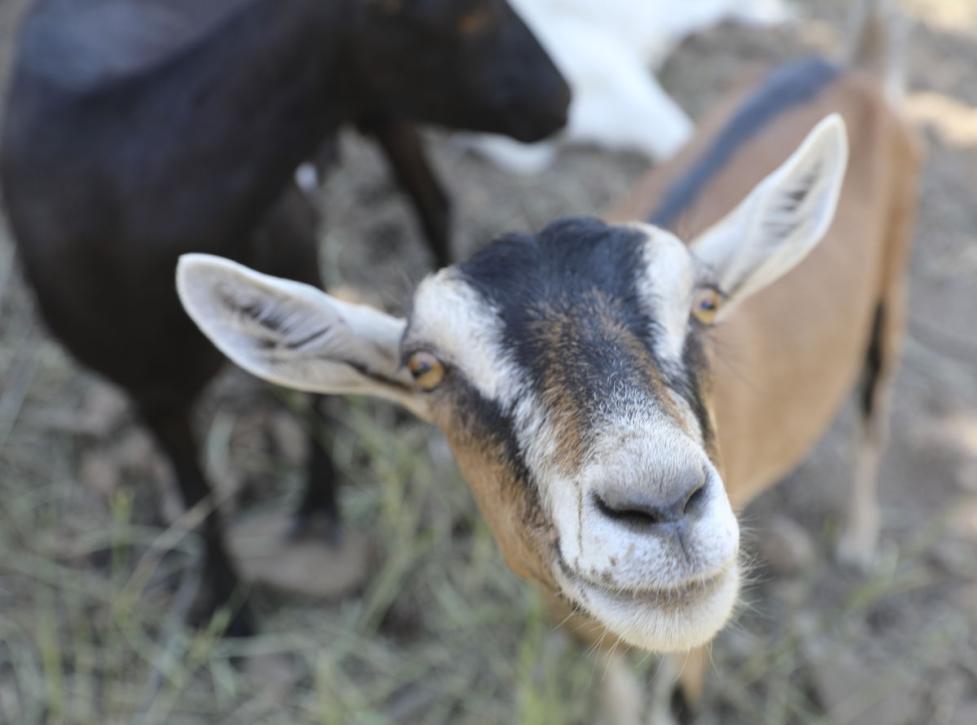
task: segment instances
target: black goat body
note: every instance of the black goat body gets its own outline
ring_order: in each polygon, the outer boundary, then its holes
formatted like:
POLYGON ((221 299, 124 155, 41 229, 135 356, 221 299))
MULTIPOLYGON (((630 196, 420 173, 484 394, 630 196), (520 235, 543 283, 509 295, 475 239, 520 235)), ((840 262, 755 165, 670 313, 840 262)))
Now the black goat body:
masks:
MULTIPOLYGON (((50 329, 80 361, 123 388, 170 461, 188 507, 210 495, 190 427, 190 409, 223 360, 179 307, 172 279, 179 254, 193 250, 219 254, 268 272, 319 285, 315 212, 293 183, 291 175, 346 123, 358 123, 377 136, 400 180, 412 196, 439 263, 447 262, 448 206, 410 120, 537 140, 563 126, 569 99, 568 87, 533 36, 504 0, 416 0, 404 3, 352 0, 37 0, 21 27, 0 151, 0 170, 9 216, 26 272, 50 329)), ((216 513, 202 527, 206 546, 204 614, 230 599, 239 586, 216 513)), ((332 462, 320 446, 313 446, 300 520, 336 520, 332 462)), ((252 625, 246 605, 232 621, 231 633, 246 634, 252 625)))

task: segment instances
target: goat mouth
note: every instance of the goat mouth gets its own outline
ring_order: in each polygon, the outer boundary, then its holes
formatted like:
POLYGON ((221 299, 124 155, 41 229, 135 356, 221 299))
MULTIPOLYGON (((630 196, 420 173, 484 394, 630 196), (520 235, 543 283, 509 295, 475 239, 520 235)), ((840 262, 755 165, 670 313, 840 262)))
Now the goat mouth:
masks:
POLYGON ((621 606, 642 608, 647 607, 663 610, 678 610, 689 607, 715 594, 725 583, 730 567, 724 568, 707 576, 686 581, 674 586, 627 589, 600 584, 578 576, 572 578, 577 593, 590 605, 595 598, 614 602, 621 606))
POLYGON ((666 611, 681 611, 709 599, 727 584, 731 574, 736 574, 736 558, 719 568, 701 576, 691 577, 675 585, 638 588, 626 588, 594 580, 577 572, 567 564, 564 558, 558 553, 556 559, 562 581, 561 586, 565 595, 591 610, 599 601, 627 608, 649 608, 666 611))
POLYGON ((714 594, 723 584, 727 570, 723 570, 705 578, 692 580, 672 587, 625 590, 595 584, 589 581, 583 582, 585 590, 596 591, 606 598, 634 606, 650 606, 661 609, 678 609, 689 606, 714 594))

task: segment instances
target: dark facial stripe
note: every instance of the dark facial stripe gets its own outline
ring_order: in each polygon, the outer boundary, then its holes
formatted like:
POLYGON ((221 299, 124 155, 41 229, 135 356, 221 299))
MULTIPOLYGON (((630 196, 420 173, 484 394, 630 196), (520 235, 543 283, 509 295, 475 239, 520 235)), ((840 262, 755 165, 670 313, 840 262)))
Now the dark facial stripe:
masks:
POLYGON ((463 380, 455 379, 451 383, 454 387, 453 396, 458 417, 456 421, 474 440, 487 441, 491 443, 490 448, 498 448, 502 450, 515 479, 535 490, 530 472, 516 437, 511 412, 503 410, 499 404, 482 396, 475 387, 463 380))
POLYGON ((600 398, 609 378, 619 373, 622 379, 632 372, 632 360, 613 355, 620 334, 599 323, 606 318, 647 344, 649 355, 653 355, 652 337, 657 326, 641 303, 637 277, 646 273, 642 257, 644 233, 628 227, 610 226, 595 218, 573 218, 556 221, 534 236, 516 234, 492 243, 460 267, 468 283, 499 312, 504 348, 521 369, 526 371, 539 394, 551 384, 550 365, 543 364, 555 354, 564 355, 567 368, 575 362, 580 375, 576 381, 580 394, 600 398))
POLYGON ((625 408, 636 404, 635 392, 643 396, 648 405, 654 400, 667 401, 659 362, 646 341, 655 335, 651 321, 637 335, 626 324, 629 314, 599 290, 594 291, 571 301, 556 300, 558 306, 537 310, 538 320, 529 328, 530 342, 536 349, 531 375, 535 383, 536 393, 556 430, 560 461, 570 471, 580 464, 593 439, 598 420, 618 418, 625 408))
POLYGON ((598 290, 609 299, 617 300, 626 317, 622 321, 637 335, 646 334, 651 322, 639 301, 637 277, 645 273, 642 252, 645 238, 642 232, 628 227, 610 226, 595 218, 580 217, 557 220, 535 235, 513 234, 493 242, 459 267, 466 280, 478 294, 500 312, 505 346, 525 368, 531 369, 538 351, 526 343, 540 310, 575 306, 598 290))
MULTIPOLYGON (((650 405, 670 405, 665 386, 684 398, 695 412, 703 430, 708 436, 708 422, 697 387, 700 359, 693 342, 683 362, 667 364, 657 356, 656 339, 664 334, 645 302, 640 286, 648 272, 642 255, 647 237, 636 228, 608 225, 596 219, 578 218, 556 221, 536 235, 512 235, 492 243, 459 268, 467 281, 499 313, 504 351, 525 374, 558 436, 559 458, 572 469, 585 454, 598 421, 619 416, 624 406, 634 405, 643 395, 650 405)), ((511 427, 511 421, 500 421, 500 427, 511 427)), ((492 418, 492 411, 483 410, 483 417, 492 418)))
POLYGON ((678 180, 665 192, 659 205, 649 218, 649 222, 662 228, 671 228, 679 218, 695 201, 716 175, 725 167, 736 152, 779 116, 814 98, 842 72, 842 68, 821 58, 814 57, 797 61, 782 67, 770 75, 766 82, 738 109, 709 148, 683 177, 678 180))
POLYGON ((667 381, 669 386, 683 397, 689 405, 699 424, 705 446, 708 451, 713 445, 715 432, 712 427, 710 418, 703 397, 703 386, 707 384, 706 377, 709 373, 708 365, 700 332, 692 328, 688 334, 683 352, 683 368, 680 375, 670 376, 667 381))

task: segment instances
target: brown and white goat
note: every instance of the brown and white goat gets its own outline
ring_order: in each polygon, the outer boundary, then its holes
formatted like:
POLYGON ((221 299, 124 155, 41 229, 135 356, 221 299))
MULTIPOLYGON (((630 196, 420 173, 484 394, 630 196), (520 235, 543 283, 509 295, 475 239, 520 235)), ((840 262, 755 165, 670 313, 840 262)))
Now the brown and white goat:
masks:
POLYGON ((729 618, 739 591, 739 531, 734 512, 796 465, 818 439, 862 375, 863 434, 842 553, 860 561, 870 556, 878 525, 874 498, 875 466, 883 436, 886 397, 903 321, 903 273, 912 223, 917 160, 911 135, 884 95, 882 77, 812 58, 778 69, 759 89, 707 120, 695 141, 672 162, 654 171, 630 201, 603 221, 577 218, 554 222, 537 234, 514 234, 492 242, 466 262, 431 275, 418 287, 406 321, 337 300, 310 287, 261 275, 232 262, 199 254, 182 257, 176 281, 184 306, 215 344, 242 367, 268 380, 307 391, 374 394, 400 402, 444 432, 511 567, 557 595, 595 629, 640 648, 658 651, 687 650, 707 643, 729 618))

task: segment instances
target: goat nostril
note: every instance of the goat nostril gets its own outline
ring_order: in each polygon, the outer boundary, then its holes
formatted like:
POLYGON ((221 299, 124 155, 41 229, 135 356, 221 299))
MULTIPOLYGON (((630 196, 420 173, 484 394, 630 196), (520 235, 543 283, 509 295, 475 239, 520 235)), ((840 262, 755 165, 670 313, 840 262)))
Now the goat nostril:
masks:
POLYGON ((683 505, 682 510, 683 514, 687 515, 692 513, 699 509, 706 496, 706 481, 704 480, 696 486, 689 494, 683 505))
MULTIPOLYGON (((661 495, 647 492, 619 490, 612 488, 601 492, 591 491, 591 497, 594 507, 603 517, 630 528, 647 530, 667 524, 677 524, 686 519, 696 518, 705 505, 708 494, 708 475, 701 475, 693 479, 694 483, 676 496, 673 488, 671 501, 661 495)), ((675 486, 680 490, 685 487, 675 486)))
POLYGON ((656 507, 622 503, 611 503, 597 493, 593 493, 592 497, 595 505, 599 512, 607 518, 620 523, 636 527, 647 527, 660 523, 665 520, 656 507))

